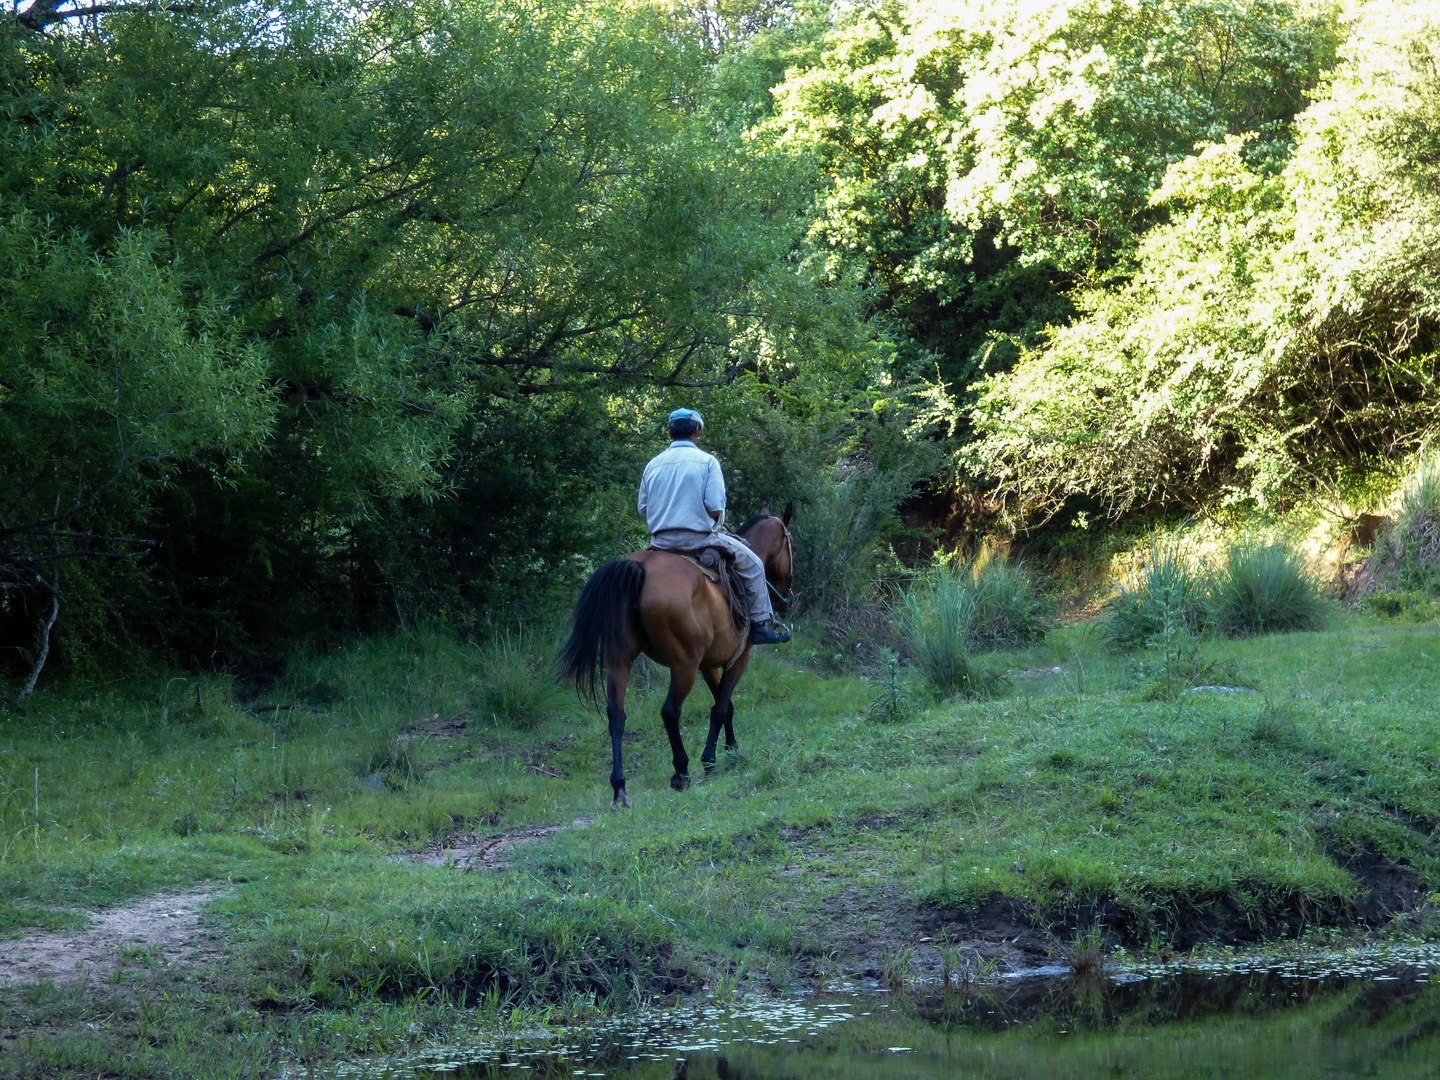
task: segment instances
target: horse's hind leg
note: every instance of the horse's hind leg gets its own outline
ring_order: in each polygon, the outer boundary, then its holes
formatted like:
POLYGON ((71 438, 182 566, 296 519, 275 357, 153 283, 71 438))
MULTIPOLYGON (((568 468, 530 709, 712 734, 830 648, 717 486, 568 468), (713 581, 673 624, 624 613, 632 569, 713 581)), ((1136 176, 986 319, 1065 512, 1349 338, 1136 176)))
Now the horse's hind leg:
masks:
POLYGON ((612 809, 629 807, 630 803, 626 790, 626 779, 623 768, 622 747, 626 721, 624 703, 632 661, 626 659, 607 666, 607 717, 612 746, 612 771, 610 779, 613 791, 612 809))
POLYGON ((682 790, 689 785, 688 766, 688 756, 684 749, 680 728, 680 721, 683 703, 693 688, 697 673, 697 666, 682 661, 671 669, 671 680, 669 690, 661 711, 666 732, 670 742, 675 772, 671 780, 671 786, 676 790, 682 790))

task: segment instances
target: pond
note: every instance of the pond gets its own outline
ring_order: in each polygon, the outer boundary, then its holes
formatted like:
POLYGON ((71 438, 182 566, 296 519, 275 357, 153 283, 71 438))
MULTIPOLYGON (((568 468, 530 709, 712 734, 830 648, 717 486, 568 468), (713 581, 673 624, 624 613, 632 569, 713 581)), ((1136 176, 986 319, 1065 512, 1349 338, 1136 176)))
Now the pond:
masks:
POLYGON ((1000 979, 963 991, 893 994, 874 987, 848 986, 839 994, 798 994, 778 999, 695 1003, 559 1034, 550 1040, 472 1048, 371 1072, 367 1075, 455 1080, 582 1077, 627 1080, 822 1080, 854 1077, 869 1080, 1079 1080, 1083 1078, 1145 1078, 1149 1080, 1316 1080, 1320 1078, 1428 1078, 1440 1076, 1440 952, 1430 947, 1300 958, 1220 959, 1212 963, 1133 969, 1082 985, 1059 974, 1000 979))

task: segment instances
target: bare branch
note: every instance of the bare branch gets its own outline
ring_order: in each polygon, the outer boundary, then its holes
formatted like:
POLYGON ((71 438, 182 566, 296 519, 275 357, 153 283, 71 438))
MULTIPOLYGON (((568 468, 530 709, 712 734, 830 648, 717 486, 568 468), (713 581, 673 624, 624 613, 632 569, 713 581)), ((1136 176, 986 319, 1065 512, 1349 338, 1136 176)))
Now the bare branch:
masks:
POLYGON ((65 4, 73 0, 37 0, 28 9, 10 16, 19 24, 33 31, 40 31, 50 25, 67 20, 114 13, 163 14, 204 14, 208 10, 201 5, 158 3, 127 4, 121 3, 97 4, 60 10, 65 4))

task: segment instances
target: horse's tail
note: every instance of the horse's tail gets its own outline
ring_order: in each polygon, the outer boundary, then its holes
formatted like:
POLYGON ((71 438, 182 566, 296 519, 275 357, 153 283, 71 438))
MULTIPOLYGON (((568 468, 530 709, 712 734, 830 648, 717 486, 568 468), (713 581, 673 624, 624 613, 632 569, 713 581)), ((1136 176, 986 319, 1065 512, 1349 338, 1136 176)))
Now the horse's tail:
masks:
POLYGON ((638 608, 640 594, 646 578, 646 568, 638 562, 624 559, 605 563, 594 572, 584 587, 572 615, 573 626, 569 639, 559 652, 559 659, 565 678, 572 681, 583 699, 598 704, 598 673, 600 665, 605 659, 625 652, 629 621, 638 608))

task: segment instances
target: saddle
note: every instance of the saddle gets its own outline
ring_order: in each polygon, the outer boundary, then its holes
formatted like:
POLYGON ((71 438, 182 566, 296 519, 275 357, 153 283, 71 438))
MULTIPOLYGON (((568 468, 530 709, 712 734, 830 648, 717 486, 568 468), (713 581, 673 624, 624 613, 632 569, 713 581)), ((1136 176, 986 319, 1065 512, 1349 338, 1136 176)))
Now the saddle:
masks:
POLYGON ((745 585, 736 572, 734 556, 727 549, 716 547, 705 547, 693 552, 674 552, 697 566, 705 577, 720 587, 731 615, 732 621, 737 631, 746 631, 748 627, 748 605, 745 601, 745 585))

